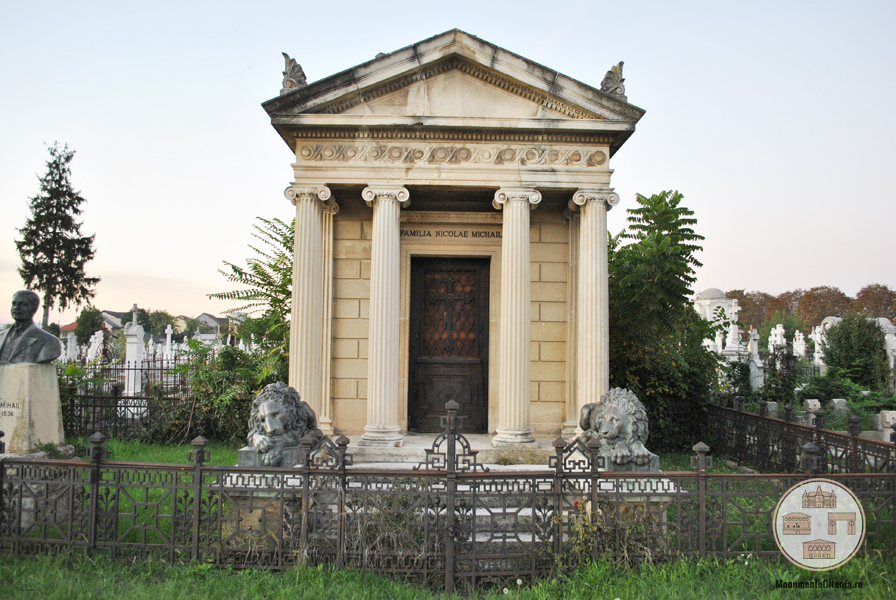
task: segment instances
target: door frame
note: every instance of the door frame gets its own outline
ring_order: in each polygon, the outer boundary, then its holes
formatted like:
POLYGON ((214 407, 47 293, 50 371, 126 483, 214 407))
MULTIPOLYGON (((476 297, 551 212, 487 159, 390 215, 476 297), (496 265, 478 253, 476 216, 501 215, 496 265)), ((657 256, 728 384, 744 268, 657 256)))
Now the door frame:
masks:
MULTIPOLYGON (((416 327, 420 329, 424 306, 426 287, 420 279, 414 279, 415 275, 422 278, 432 267, 462 270, 472 270, 477 273, 476 278, 477 283, 475 308, 477 327, 478 364, 479 375, 473 380, 478 381, 480 400, 474 404, 476 412, 485 410, 484 421, 481 414, 478 419, 471 415, 460 413, 464 418, 460 432, 483 434, 488 432, 488 383, 489 361, 489 313, 490 259, 481 257, 455 256, 448 257, 438 256, 411 256, 411 295, 409 332, 413 332, 415 325, 413 317, 417 317, 416 327), (418 302, 417 311, 412 303, 415 298, 418 302), (472 430, 471 427, 482 427, 482 430, 472 430), (422 265, 421 261, 428 261, 430 265, 422 265), (415 282, 417 286, 415 297, 415 282), (414 269, 415 264, 419 267, 414 269)), ((416 357, 409 354, 409 384, 412 376, 418 387, 424 382, 416 378, 420 368, 429 371, 432 376, 438 378, 437 372, 446 377, 449 372, 457 375, 457 369, 464 370, 463 363, 448 358, 438 367, 434 366, 432 358, 424 359, 424 363, 431 363, 430 369, 416 365, 418 370, 413 369, 416 357)), ((410 405, 411 389, 409 385, 408 402, 407 407, 409 420, 412 410, 410 405)), ((429 419, 434 415, 430 412, 424 415, 417 408, 417 416, 429 419)), ((437 433, 442 430, 438 427, 425 433, 437 433)), ((436 405, 431 408, 437 412, 441 407, 436 405)), ((417 329, 418 335, 423 334, 423 330, 417 329)), ((409 350, 412 343, 409 337, 409 350)))
MULTIPOLYGON (((410 363, 409 340, 410 327, 411 257, 480 258, 489 258, 489 300, 488 397, 488 433, 492 434, 496 430, 499 404, 498 392, 500 345, 500 288, 502 255, 500 238, 485 238, 475 243, 421 241, 405 237, 400 240, 400 317, 399 392, 398 396, 399 424, 406 433, 408 425, 408 384, 410 363)), ((423 212, 407 213, 403 211, 400 218, 403 225, 412 218, 414 224, 429 225, 448 223, 453 225, 494 226, 489 228, 501 230, 504 217, 499 213, 459 213, 423 212)))

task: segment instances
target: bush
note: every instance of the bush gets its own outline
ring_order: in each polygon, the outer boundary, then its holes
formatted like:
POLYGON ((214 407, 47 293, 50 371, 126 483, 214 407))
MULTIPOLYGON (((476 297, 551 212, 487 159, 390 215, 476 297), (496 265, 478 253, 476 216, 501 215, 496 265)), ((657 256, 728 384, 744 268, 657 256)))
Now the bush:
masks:
POLYGON ((826 332, 823 346, 824 360, 828 367, 840 370, 845 378, 865 389, 878 391, 886 389, 887 378, 889 374, 889 366, 885 345, 885 334, 877 322, 859 314, 847 314, 841 322, 829 328, 826 332))

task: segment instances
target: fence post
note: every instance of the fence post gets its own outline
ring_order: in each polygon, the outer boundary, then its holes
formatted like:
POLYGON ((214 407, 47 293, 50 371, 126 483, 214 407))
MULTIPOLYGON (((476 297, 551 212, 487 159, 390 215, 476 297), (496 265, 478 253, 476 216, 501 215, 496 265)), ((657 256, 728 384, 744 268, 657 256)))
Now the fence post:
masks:
MULTIPOLYGON (((6 511, 5 509, 6 505, 3 496, 4 492, 5 460, 6 459, 0 458, 0 532, 5 530, 4 526, 6 511)), ((0 432, 0 455, 5 454, 5 444, 2 439, 5 434, 1 429, 0 432)))
POLYGON ((698 525, 699 547, 699 554, 702 559, 706 556, 706 484, 707 454, 710 450, 709 446, 701 441, 692 448, 698 455, 691 458, 692 468, 696 467, 698 490, 698 525))
MULTIPOLYGON (((591 478, 591 515, 599 514, 598 499, 600 481, 599 480, 599 472, 598 468, 599 462, 599 453, 601 445, 598 440, 591 438, 586 444, 590 454, 591 478)), ((594 563, 598 560, 598 536, 595 534, 592 546, 591 558, 594 563)))
POLYGON ((892 431, 890 435, 890 441, 893 446, 893 451, 894 455, 893 460, 889 466, 888 464, 888 472, 892 472, 896 471, 896 421, 891 426, 892 431))
POLYGON ((744 396, 736 396, 734 399, 734 409, 739 412, 742 412, 744 409, 745 400, 744 396))
POLYGON ((768 409, 767 405, 768 405, 767 401, 763 400, 759 400, 759 416, 762 417, 767 417, 768 415, 768 409))
MULTIPOLYGON (((307 558, 309 523, 311 508, 310 488, 311 466, 311 450, 314 442, 314 438, 310 433, 306 433, 300 440, 300 445, 302 450, 301 465, 302 480, 303 484, 302 491, 302 518, 300 536, 300 547, 307 558)), ((280 547, 282 550, 283 545, 282 541, 283 530, 281 526, 280 533, 280 547)))
POLYGON ((566 446, 566 441, 561 437, 557 437, 553 442, 556 457, 554 479, 554 526, 553 547, 554 555, 558 557, 561 549, 562 533, 562 524, 563 506, 562 502, 563 486, 562 482, 563 476, 563 452, 566 446))
POLYGON ((820 461, 819 452, 819 448, 814 444, 809 442, 802 446, 803 454, 800 458, 800 468, 805 470, 810 477, 814 477, 818 474, 820 461))
POLYGON ((202 471, 203 463, 210 459, 209 453, 205 448, 207 441, 203 436, 198 436, 191 441, 194 450, 189 453, 188 458, 194 464, 193 497, 192 547, 191 559, 196 562, 199 558, 199 547, 201 515, 202 471))
POLYGON ((828 473, 827 462, 827 454, 825 446, 822 439, 824 424, 824 415, 823 411, 819 410, 813 413, 815 417, 815 444, 819 450, 819 458, 818 473, 828 473))
POLYGON ((445 556, 445 592, 449 595, 454 593, 455 585, 455 512, 456 490, 456 422, 459 405, 455 400, 449 400, 445 406, 447 413, 446 425, 447 441, 446 474, 446 487, 447 495, 446 508, 447 534, 445 556))
POLYGON ((793 408, 790 404, 784 405, 784 421, 787 423, 791 423, 793 419, 793 408))
POLYGON ((107 438, 102 432, 96 432, 87 439, 91 443, 91 447, 86 450, 91 463, 91 468, 89 480, 90 490, 90 506, 88 530, 88 552, 92 552, 96 548, 97 540, 97 522, 99 506, 99 488, 101 463, 105 457, 106 451, 103 445, 107 438))
POLYGON ((854 415, 849 418, 849 423, 847 427, 847 433, 851 436, 850 445, 850 473, 858 473, 857 462, 857 440, 862 430, 859 416, 854 415))
POLYGON ((337 500, 338 504, 337 520, 337 566, 343 566, 345 559, 345 526, 346 516, 345 512, 347 481, 347 468, 345 455, 350 441, 346 436, 340 435, 336 440, 338 459, 338 466, 340 474, 340 483, 339 492, 337 500))

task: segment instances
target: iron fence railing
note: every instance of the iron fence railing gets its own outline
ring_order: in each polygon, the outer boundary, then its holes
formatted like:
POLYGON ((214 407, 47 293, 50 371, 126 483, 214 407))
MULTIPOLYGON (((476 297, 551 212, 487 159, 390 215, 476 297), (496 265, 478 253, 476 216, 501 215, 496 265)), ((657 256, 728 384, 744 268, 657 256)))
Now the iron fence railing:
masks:
POLYGON ((110 395, 65 395, 61 400, 65 437, 85 437, 96 432, 118 439, 141 439, 150 431, 170 427, 175 419, 182 415, 185 407, 190 407, 192 400, 188 398, 144 396, 121 396, 116 387, 110 395))
POLYGON ((793 422, 793 409, 785 405, 782 419, 768 417, 765 413, 766 403, 760 402, 760 414, 744 412, 742 401, 734 400, 734 408, 712 405, 708 406, 711 437, 715 451, 752 466, 765 473, 793 473, 800 470, 800 457, 806 453, 805 446, 810 443, 818 449, 819 473, 896 473, 896 425, 890 435, 890 442, 874 440, 862 437, 858 417, 851 417, 847 434, 824 429, 824 415, 820 410, 814 413, 814 427, 793 422))
MULTIPOLYGON (((642 473, 605 471, 595 443, 556 441, 548 466, 488 470, 479 464, 465 437, 456 433, 456 404, 449 403, 445 432, 437 437, 423 462, 414 469, 377 470, 353 464, 346 437, 302 440, 299 464, 291 469, 212 466, 204 438, 194 439, 189 465, 106 462, 103 434, 91 435, 87 461, 4 459, 0 462, 0 552, 26 554, 79 550, 116 557, 156 557, 175 562, 201 561, 221 566, 281 568, 297 564, 332 564, 413 578, 450 591, 514 587, 517 579, 527 582, 602 556, 631 560, 706 557, 728 558, 740 554, 778 556, 772 529, 772 512, 784 492, 816 472, 782 475, 708 475, 711 458, 704 443, 694 446, 693 471, 642 473)), ((896 475, 889 473, 830 475, 853 491, 865 507, 867 533, 861 550, 896 553, 896 475)))
POLYGON ((136 396, 149 395, 151 389, 162 395, 184 397, 190 395, 189 376, 185 369, 190 363, 189 357, 184 354, 171 357, 155 357, 133 362, 99 363, 89 363, 81 367, 80 383, 72 393, 82 395, 110 395, 117 389, 117 395, 132 395, 136 396))

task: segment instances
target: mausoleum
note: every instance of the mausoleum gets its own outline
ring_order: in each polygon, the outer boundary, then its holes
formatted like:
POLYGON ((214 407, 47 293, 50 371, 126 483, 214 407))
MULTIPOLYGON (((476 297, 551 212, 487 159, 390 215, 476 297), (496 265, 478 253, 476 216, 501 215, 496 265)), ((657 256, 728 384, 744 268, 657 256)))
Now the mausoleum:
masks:
POLYGON ((554 435, 575 430, 580 408, 608 391, 607 211, 620 202, 611 185, 611 161, 645 112, 626 101, 621 62, 604 75, 599 90, 459 30, 452 30, 307 85, 301 66, 288 57, 281 95, 262 104, 292 154, 294 179, 284 193, 296 209, 295 264, 290 349, 290 382, 317 414, 324 433, 362 434, 361 445, 401 445, 407 431, 438 432, 446 401, 459 402, 465 433, 492 433, 495 445, 534 442, 533 434, 554 435))

